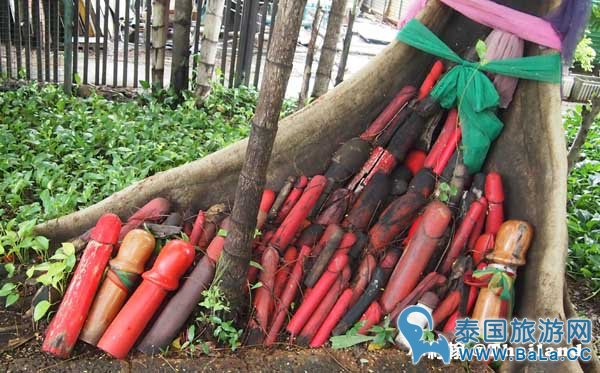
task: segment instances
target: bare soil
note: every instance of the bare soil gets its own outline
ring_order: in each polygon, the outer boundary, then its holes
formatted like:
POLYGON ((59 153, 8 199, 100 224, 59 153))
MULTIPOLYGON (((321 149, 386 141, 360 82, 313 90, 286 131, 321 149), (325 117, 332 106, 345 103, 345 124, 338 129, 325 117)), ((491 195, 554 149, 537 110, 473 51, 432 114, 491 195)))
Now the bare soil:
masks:
MULTIPOLYGON (((267 349, 260 347, 244 347, 235 352, 214 348, 208 356, 198 352, 194 354, 186 354, 172 351, 156 356, 147 356, 135 351, 125 360, 119 361, 82 342, 77 344, 71 358, 66 360, 57 359, 40 351, 47 322, 43 321, 36 328, 26 314, 34 289, 27 287, 22 292, 23 298, 9 310, 0 309, 0 372, 132 372, 215 371, 238 372, 421 372, 425 371, 464 372, 493 372, 488 366, 478 363, 474 364, 454 363, 449 366, 444 366, 441 361, 431 361, 423 359, 417 366, 413 366, 410 358, 405 352, 392 348, 376 351, 368 351, 363 345, 344 350, 335 350, 328 348, 308 349, 289 344, 281 343, 274 348, 267 349)), ((596 347, 600 346, 597 338, 600 334, 600 295, 587 300, 592 291, 584 283, 570 280, 569 285, 571 297, 579 313, 593 320, 596 347)))
POLYGON ((246 347, 234 352, 215 349, 209 355, 197 354, 191 356, 170 352, 165 355, 150 357, 137 352, 132 352, 127 360, 119 361, 84 343, 78 343, 70 359, 64 360, 55 358, 41 352, 44 325, 40 326, 40 330, 34 330, 30 321, 17 312, 0 310, 0 372, 8 372, 141 372, 208 371, 241 372, 393 372, 404 371, 408 372, 431 371, 460 372, 492 372, 490 368, 481 364, 464 365, 456 363, 447 367, 437 361, 422 360, 417 366, 413 366, 408 355, 397 349, 386 349, 378 351, 368 351, 363 347, 355 347, 343 351, 326 348, 318 349, 307 349, 281 343, 276 348, 246 347))

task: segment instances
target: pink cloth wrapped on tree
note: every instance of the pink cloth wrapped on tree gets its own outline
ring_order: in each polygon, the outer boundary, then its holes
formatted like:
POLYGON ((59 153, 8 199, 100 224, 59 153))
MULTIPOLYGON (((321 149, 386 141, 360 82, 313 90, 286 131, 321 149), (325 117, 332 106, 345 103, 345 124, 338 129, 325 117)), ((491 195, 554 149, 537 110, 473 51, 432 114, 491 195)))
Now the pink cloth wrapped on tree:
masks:
MULTIPOLYGON (((512 33, 523 39, 545 46, 555 49, 561 50, 562 42, 561 38, 551 23, 545 19, 516 10, 506 6, 498 4, 490 0, 440 0, 441 2, 476 22, 492 28, 512 33)), ((427 0, 414 0, 414 1, 404 19, 400 22, 399 26, 402 27, 411 19, 415 17, 426 5, 427 0)))

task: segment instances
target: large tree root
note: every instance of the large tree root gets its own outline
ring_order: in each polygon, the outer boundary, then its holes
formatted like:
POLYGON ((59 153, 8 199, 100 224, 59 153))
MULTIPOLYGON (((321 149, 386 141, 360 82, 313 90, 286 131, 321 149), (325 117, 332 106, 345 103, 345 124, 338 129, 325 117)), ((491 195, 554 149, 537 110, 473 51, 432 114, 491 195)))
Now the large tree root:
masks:
MULTIPOLYGON (((269 185, 277 187, 289 176, 303 174, 312 175, 323 171, 333 152, 345 141, 361 132, 404 84, 414 84, 422 78, 432 58, 409 47, 394 41, 360 72, 306 108, 282 120, 276 139, 267 177, 269 185)), ((125 218, 150 199, 160 196, 165 197, 181 209, 205 207, 218 202, 232 203, 235 188, 245 152, 247 140, 243 140, 201 159, 152 176, 134 184, 94 205, 71 214, 42 223, 36 227, 37 234, 45 235, 56 242, 78 236, 92 226, 102 214, 109 211, 125 218)), ((423 18, 433 29, 439 31, 452 15, 440 5, 435 3, 423 18)))
MULTIPOLYGON (((487 169, 500 172, 505 179, 507 217, 528 220, 535 228, 535 238, 528 255, 528 263, 519 271, 515 316, 532 319, 556 317, 563 320, 573 314, 565 289, 565 262, 567 250, 566 209, 567 162, 565 138, 561 122, 561 106, 559 86, 522 80, 510 109, 503 116, 506 128, 490 153, 487 169)), ((394 41, 361 71, 306 108, 283 120, 276 139, 268 175, 268 184, 278 188, 288 175, 312 175, 322 171, 334 150, 343 142, 356 135, 365 127, 402 86, 419 81, 432 58, 394 41)), ((169 198, 179 209, 206 207, 215 202, 231 202, 247 141, 241 141, 202 159, 145 179, 92 206, 67 216, 49 221, 36 227, 36 233, 48 236, 55 242, 78 236, 92 226, 101 214, 111 211, 125 218, 150 199, 159 196, 169 198)), ((444 30, 442 37, 457 51, 482 36, 485 29, 449 11, 435 1, 430 1, 421 20, 435 31, 444 30)), ((503 364, 503 371, 537 371, 578 372, 599 367, 595 360, 584 366, 576 362, 531 362, 503 364)), ((501 2, 534 12, 544 10, 549 6, 547 1, 506 0, 501 2)), ((538 48, 532 48, 531 54, 539 53, 538 48)))

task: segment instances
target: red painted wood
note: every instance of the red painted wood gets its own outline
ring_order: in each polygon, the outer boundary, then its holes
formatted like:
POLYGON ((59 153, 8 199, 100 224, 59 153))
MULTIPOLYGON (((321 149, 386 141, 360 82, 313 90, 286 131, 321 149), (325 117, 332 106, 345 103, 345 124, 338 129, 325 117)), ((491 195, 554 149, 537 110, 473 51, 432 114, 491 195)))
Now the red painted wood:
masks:
POLYGON ((84 324, 103 275, 106 266, 112 254, 113 248, 117 241, 121 227, 121 220, 115 214, 105 214, 98 221, 91 233, 91 239, 88 243, 78 264, 60 305, 46 332, 46 336, 42 346, 42 350, 58 357, 65 358, 69 357, 84 324))

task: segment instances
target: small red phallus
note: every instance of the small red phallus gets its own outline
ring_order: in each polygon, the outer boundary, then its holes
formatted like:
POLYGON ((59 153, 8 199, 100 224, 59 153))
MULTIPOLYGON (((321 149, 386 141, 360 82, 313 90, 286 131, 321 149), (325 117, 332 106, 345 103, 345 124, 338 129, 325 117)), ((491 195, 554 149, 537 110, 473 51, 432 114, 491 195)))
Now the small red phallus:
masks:
POLYGON ((88 243, 79 262, 58 310, 47 330, 45 339, 42 346, 42 350, 58 357, 65 358, 69 357, 86 319, 106 266, 118 238, 121 227, 121 220, 115 214, 106 214, 101 216, 91 233, 91 239, 88 243))
POLYGON ((495 172, 491 172, 486 176, 485 185, 485 196, 489 204, 485 232, 495 234, 497 233, 504 221, 504 210, 503 212, 504 192, 501 176, 495 172))
POLYGON ((98 347, 116 358, 123 359, 128 353, 166 296, 169 291, 175 290, 178 286, 180 278, 193 262, 195 254, 194 247, 188 242, 180 240, 174 240, 168 242, 163 248, 157 258, 152 269, 142 275, 143 281, 110 325, 98 343, 98 347))

